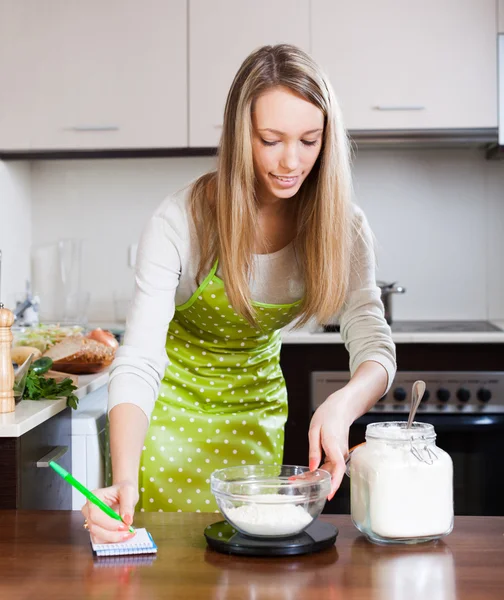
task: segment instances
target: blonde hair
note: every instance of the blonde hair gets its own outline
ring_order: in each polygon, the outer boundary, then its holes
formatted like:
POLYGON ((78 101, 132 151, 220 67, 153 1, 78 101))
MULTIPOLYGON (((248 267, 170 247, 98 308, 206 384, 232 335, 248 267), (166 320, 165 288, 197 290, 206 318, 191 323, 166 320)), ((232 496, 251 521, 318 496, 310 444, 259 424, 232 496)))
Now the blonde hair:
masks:
POLYGON ((300 189, 293 209, 297 211, 297 230, 294 244, 304 282, 305 290, 297 326, 301 326, 313 317, 321 324, 336 314, 344 303, 348 287, 352 238, 351 197, 351 182, 349 146, 339 107, 329 82, 312 58, 296 46, 282 45, 260 47, 243 62, 231 86, 225 107, 223 129, 219 148, 217 171, 204 175, 195 182, 191 190, 191 207, 201 250, 197 280, 202 280, 218 257, 227 294, 233 308, 251 323, 255 324, 255 312, 250 296, 249 282, 253 269, 253 256, 256 239, 258 206, 255 194, 255 179, 252 151, 252 111, 255 100, 268 89, 279 86, 286 87, 319 108, 324 116, 324 130, 322 148, 315 164, 300 189))

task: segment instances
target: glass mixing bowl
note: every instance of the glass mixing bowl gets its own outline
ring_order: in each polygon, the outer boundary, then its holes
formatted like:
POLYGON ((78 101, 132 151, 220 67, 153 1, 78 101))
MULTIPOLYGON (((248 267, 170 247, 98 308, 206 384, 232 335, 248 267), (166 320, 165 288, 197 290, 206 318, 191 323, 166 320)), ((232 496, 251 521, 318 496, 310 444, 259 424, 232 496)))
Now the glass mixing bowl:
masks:
POLYGON ((244 535, 255 537, 285 537, 295 535, 302 531, 315 519, 319 516, 324 506, 331 487, 331 478, 329 472, 319 469, 310 473, 308 467, 283 465, 247 465, 226 468, 215 471, 211 474, 211 489, 221 512, 228 522, 244 535))

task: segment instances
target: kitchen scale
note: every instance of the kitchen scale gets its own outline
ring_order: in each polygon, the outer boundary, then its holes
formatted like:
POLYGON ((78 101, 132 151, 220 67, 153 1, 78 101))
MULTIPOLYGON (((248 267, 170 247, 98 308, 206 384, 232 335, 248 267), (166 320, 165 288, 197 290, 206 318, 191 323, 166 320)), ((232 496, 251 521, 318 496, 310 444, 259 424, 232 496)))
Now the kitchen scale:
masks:
POLYGON ((222 553, 252 556, 290 556, 313 553, 329 548, 334 545, 339 530, 329 523, 318 520, 314 521, 300 533, 288 537, 264 538, 248 536, 239 532, 228 522, 224 520, 210 525, 205 529, 204 535, 210 548, 222 553))

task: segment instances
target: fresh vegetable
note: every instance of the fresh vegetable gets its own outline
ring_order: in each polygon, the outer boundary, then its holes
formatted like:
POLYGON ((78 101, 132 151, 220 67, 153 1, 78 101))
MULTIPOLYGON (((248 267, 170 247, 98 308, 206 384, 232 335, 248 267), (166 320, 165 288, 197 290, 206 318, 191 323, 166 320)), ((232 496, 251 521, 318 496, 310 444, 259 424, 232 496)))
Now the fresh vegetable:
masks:
POLYGON ((33 369, 33 364, 28 372, 25 389, 22 398, 31 400, 50 399, 58 399, 64 397, 67 399, 67 405, 74 409, 78 408, 78 397, 73 393, 77 388, 70 378, 66 378, 59 382, 52 378, 47 378, 33 369))
POLYGON ((52 368, 53 362, 52 358, 46 357, 41 357, 32 363, 31 370, 40 375, 44 374, 52 368))
POLYGON ((14 332, 15 342, 15 346, 28 346, 37 348, 43 353, 48 349, 69 335, 73 335, 83 331, 82 326, 72 326, 44 325, 42 324, 37 326, 24 329, 14 332))
POLYGON ((100 328, 96 328, 89 332, 86 337, 109 346, 115 350, 119 345, 115 337, 111 332, 107 330, 103 330, 100 328))

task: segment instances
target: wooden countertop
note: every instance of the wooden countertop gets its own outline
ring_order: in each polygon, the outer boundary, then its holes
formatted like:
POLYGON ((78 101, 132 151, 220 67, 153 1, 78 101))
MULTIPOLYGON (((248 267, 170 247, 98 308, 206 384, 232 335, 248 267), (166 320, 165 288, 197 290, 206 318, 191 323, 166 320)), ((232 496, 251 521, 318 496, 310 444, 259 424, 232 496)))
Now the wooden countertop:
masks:
POLYGON ((202 533, 206 525, 220 519, 220 515, 207 513, 140 513, 134 525, 147 527, 158 546, 158 557, 121 557, 125 564, 114 564, 114 558, 93 559, 87 532, 82 527, 82 515, 76 511, 0 511, 0 597, 14 600, 47 599, 191 600, 502 600, 504 593, 504 517, 456 517, 454 532, 441 542, 415 546, 379 546, 368 543, 353 526, 347 515, 321 517, 337 526, 340 532, 335 547, 317 554, 288 558, 249 558, 224 555, 208 549, 202 533))

